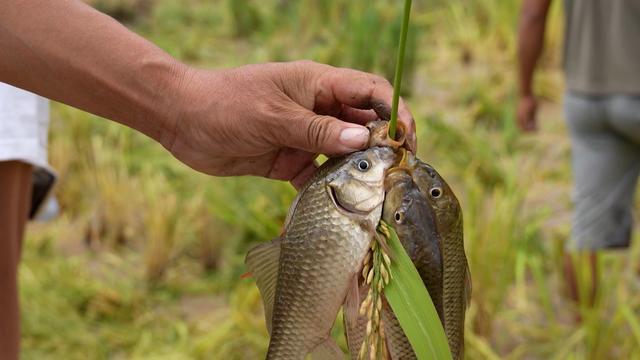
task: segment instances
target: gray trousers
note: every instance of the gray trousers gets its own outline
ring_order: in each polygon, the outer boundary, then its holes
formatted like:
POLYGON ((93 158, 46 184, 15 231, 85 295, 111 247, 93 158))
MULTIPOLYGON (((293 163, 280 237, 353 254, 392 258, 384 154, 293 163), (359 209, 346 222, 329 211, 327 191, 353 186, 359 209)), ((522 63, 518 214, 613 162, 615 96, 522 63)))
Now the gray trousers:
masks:
POLYGON ((565 98, 565 111, 572 142, 572 163, 574 182, 573 200, 574 204, 572 235, 567 247, 571 250, 595 250, 599 249, 627 247, 630 241, 633 224, 633 202, 640 166, 640 96, 615 95, 605 96, 591 96, 569 92, 565 98))

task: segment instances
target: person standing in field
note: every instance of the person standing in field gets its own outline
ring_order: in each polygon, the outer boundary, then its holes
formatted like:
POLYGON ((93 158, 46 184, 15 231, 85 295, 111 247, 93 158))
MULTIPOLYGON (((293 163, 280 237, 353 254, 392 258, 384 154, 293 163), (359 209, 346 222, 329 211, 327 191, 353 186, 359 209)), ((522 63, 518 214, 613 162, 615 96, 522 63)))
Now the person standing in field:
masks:
POLYGON ((24 230, 24 224, 29 217, 34 217, 53 185, 56 176, 47 164, 47 134, 49 111, 49 105, 47 100, 36 95, 0 82, 0 315, 0 341, 14 346, 0 346, 0 359, 17 352, 19 332, 6 330, 18 328, 19 317, 17 296, 13 296, 17 291, 17 268, 21 251, 21 240, 24 230))
MULTIPOLYGON (((318 154, 337 155, 364 149, 369 141, 369 132, 364 126, 368 121, 389 117, 393 88, 387 80, 377 75, 305 61, 248 65, 232 69, 208 70, 195 68, 181 62, 112 19, 78 0, 31 0, 27 1, 0 1, 0 83, 0 111, 0 359, 14 360, 19 356, 19 324, 17 270, 24 227, 33 202, 40 198, 40 192, 32 192, 33 165, 46 168, 46 102, 32 94, 20 91, 17 87, 115 121, 137 130, 160 143, 179 160, 198 171, 216 176, 252 175, 288 181, 298 188, 311 177, 317 166, 314 161, 318 154)), ((414 119, 402 100, 399 109, 399 120, 407 131, 407 145, 415 152, 416 141, 414 119)))
MULTIPOLYGON (((597 250, 629 247, 633 224, 633 203, 640 166, 640 0, 564 0, 565 27, 564 46, 564 69, 567 88, 564 101, 565 114, 572 145, 572 164, 574 183, 573 199, 574 208, 571 238, 567 243, 567 253, 564 263, 564 276, 570 297, 577 302, 592 304, 598 289, 598 271, 597 250), (591 284, 588 298, 580 298, 577 283, 577 258, 589 264, 591 284)), ((545 26, 551 0, 524 0, 519 30, 519 101, 517 109, 518 126, 525 132, 537 130, 536 108, 537 104, 532 84, 536 63, 543 49, 545 26)))

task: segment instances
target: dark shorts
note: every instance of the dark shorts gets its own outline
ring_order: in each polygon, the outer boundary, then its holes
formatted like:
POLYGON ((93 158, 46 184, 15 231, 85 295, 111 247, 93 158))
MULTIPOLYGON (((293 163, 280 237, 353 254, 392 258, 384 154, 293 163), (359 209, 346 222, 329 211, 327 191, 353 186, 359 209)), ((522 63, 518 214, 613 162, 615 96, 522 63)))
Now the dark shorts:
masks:
POLYGON ((567 247, 572 250, 592 250, 625 247, 629 246, 633 224, 633 202, 640 166, 640 96, 593 96, 571 93, 566 94, 565 103, 566 118, 572 141, 572 162, 574 182, 573 202, 575 207, 573 217, 572 235, 567 247))

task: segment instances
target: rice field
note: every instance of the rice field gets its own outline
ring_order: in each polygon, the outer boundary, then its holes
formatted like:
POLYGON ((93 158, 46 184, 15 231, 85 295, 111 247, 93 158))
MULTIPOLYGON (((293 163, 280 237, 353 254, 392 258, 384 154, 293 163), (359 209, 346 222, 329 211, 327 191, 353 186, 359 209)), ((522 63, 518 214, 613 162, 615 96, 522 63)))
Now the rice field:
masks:
MULTIPOLYGON (((29 225, 20 272, 24 359, 258 359, 264 356, 268 342, 259 294, 252 280, 242 278, 244 253, 253 245, 278 235, 295 190, 288 184, 254 178, 213 178, 194 172, 171 157, 161 146, 131 130, 59 104, 53 104, 50 157, 61 178, 56 194, 62 213, 50 222, 29 225)), ((418 125, 419 157, 433 165, 447 179, 462 203, 465 221, 465 244, 473 281, 473 294, 466 324, 466 358, 476 359, 640 359, 640 249, 637 239, 629 250, 605 253, 600 259, 602 285, 594 306, 573 303, 565 299, 561 276, 564 244, 570 232, 571 208, 570 147, 562 115, 561 35, 562 29, 561 2, 555 2, 547 33, 547 48, 535 86, 543 99, 538 134, 521 135, 515 125, 516 77, 515 44, 519 0, 415 1, 407 49, 403 94, 415 116, 418 125)), ((273 0, 91 0, 92 5, 114 16, 173 55, 197 67, 220 68, 258 62, 306 59, 375 72, 392 79, 402 3, 390 0, 355 1, 273 0)), ((333 334, 346 350, 339 321, 333 334)))

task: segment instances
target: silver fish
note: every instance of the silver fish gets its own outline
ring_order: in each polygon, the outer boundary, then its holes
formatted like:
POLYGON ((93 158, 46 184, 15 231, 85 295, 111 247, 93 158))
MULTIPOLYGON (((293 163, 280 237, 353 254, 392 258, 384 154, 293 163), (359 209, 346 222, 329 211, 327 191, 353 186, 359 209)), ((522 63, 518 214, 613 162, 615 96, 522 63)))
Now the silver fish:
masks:
POLYGON ((262 297, 270 340, 267 359, 304 359, 309 352, 319 359, 344 358, 342 353, 329 335, 340 307, 347 302, 345 312, 357 312, 358 277, 381 215, 384 196, 384 179, 386 171, 395 162, 396 156, 392 148, 374 147, 336 159, 332 159, 325 163, 299 193, 290 209, 282 236, 252 249, 246 257, 246 264, 256 280, 262 297))

